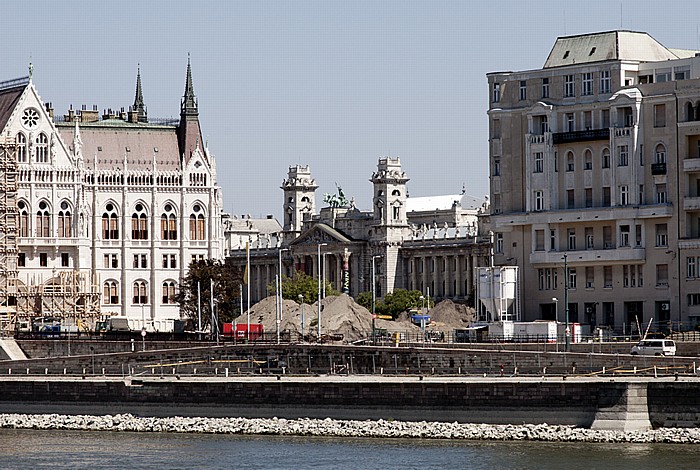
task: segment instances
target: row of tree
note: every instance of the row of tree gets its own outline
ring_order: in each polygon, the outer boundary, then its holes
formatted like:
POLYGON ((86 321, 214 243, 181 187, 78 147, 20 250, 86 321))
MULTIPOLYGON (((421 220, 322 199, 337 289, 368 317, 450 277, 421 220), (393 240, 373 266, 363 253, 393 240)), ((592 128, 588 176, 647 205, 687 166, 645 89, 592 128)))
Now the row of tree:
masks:
MULTIPOLYGON (((197 325, 201 311, 202 327, 207 328, 212 317, 212 303, 219 322, 231 322, 242 314, 240 303, 241 290, 245 281, 245 273, 218 260, 210 260, 195 261, 190 264, 186 277, 181 281, 179 290, 173 300, 178 303, 183 315, 197 325)), ((432 301, 425 299, 421 300, 421 291, 398 289, 375 301, 375 310, 377 314, 397 318, 401 312, 427 305, 432 306, 432 301)), ((318 300, 318 280, 298 270, 292 277, 283 276, 281 284, 282 298, 311 304, 318 300)), ((357 303, 372 311, 372 293, 363 291, 356 298, 357 303)), ((325 296, 335 296, 340 294, 328 281, 325 281, 325 296)), ((274 282, 267 286, 268 293, 273 296, 277 288, 274 282)))

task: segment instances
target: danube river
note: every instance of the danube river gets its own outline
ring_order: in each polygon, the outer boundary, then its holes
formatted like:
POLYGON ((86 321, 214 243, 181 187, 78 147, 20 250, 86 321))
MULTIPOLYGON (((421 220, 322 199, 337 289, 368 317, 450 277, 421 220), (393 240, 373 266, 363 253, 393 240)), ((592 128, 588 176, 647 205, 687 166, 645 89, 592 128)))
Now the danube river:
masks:
POLYGON ((617 444, 509 442, 326 438, 188 434, 68 431, 43 431, 0 429, 0 468, 22 469, 26 468, 79 469, 220 469, 244 468, 249 469, 462 469, 567 469, 574 468, 595 469, 638 470, 649 468, 696 469, 700 459, 700 446, 667 444, 617 444))

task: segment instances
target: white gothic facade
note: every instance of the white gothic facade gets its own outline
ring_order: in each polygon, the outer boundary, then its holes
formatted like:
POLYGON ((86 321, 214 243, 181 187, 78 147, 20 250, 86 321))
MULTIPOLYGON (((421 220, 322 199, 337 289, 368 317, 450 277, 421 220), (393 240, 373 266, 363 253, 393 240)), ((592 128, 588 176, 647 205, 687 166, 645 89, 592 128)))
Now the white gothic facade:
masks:
POLYGON ((2 176, 7 181, 16 180, 16 186, 6 184, 2 195, 6 211, 15 213, 16 225, 5 223, 1 251, 8 256, 2 283, 3 310, 10 316, 98 317, 102 315, 129 316, 133 327, 165 331, 169 320, 180 319, 179 309, 172 299, 192 259, 222 258, 223 234, 221 227, 222 195, 216 180, 216 161, 203 141, 189 60, 184 95, 181 101, 179 120, 149 122, 142 91, 140 71, 137 75, 136 94, 133 106, 126 111, 104 110, 101 116, 97 106, 69 111, 65 116, 55 116, 51 104, 43 102, 30 77, 0 84, 0 124, 4 154, 2 176))

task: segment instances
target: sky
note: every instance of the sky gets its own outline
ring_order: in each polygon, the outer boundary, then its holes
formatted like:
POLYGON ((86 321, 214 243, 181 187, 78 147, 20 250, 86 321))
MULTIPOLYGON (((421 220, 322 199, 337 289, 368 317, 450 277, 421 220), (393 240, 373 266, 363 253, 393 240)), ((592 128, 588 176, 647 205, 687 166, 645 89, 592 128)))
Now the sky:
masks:
POLYGON ((335 193, 337 183, 360 209, 371 209, 372 186, 369 180, 380 156, 400 157, 412 197, 466 193, 479 197, 488 196, 487 72, 540 69, 558 36, 619 29, 646 31, 667 47, 700 49, 697 18, 700 8, 697 0, 589 0, 585 2, 509 0, 493 1, 338 1, 136 0, 102 1, 40 0, 22 3, 16 0, 3 9, 4 22, 0 32, 5 51, 0 81, 27 75, 29 61, 34 65, 33 80, 44 102, 52 102, 57 114, 64 114, 69 106, 98 105, 99 109, 127 107, 133 103, 137 68, 140 63, 144 97, 149 117, 179 117, 179 103, 184 91, 187 57, 190 53, 202 131, 217 162, 218 182, 223 191, 224 210, 237 215, 281 217, 283 200, 280 186, 291 164, 309 165, 317 184, 317 208, 322 206, 323 193, 335 193))

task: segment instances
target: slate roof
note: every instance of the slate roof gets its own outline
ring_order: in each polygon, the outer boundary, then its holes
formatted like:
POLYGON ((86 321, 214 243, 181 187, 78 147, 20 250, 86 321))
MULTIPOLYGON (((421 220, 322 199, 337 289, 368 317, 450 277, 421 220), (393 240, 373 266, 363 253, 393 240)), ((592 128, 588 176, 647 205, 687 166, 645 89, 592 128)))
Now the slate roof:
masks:
POLYGON ((19 100, 27 86, 27 84, 22 84, 22 85, 14 87, 3 89, 0 90, 0 130, 3 130, 17 105, 19 100))
POLYGON ((662 45, 647 33, 634 31, 618 30, 596 33, 558 37, 545 63, 544 68, 574 65, 610 60, 627 60, 645 62, 652 62, 676 59, 680 58, 670 50, 662 45))
POLYGON ((484 200, 465 194, 456 194, 454 195, 445 195, 421 197, 409 197, 406 201, 406 210, 408 213, 413 212, 422 212, 440 210, 447 210, 451 209, 455 201, 459 201, 463 209, 478 209, 483 204, 484 200))
MULTIPOLYGON (((177 170, 180 166, 179 150, 176 127, 126 122, 118 119, 112 119, 86 123, 79 123, 84 161, 87 168, 93 168, 93 160, 97 157, 97 169, 102 170, 119 168, 123 169, 124 154, 127 156, 127 162, 129 170, 151 170, 154 154, 158 170, 177 170)), ((60 123, 57 127, 63 140, 72 147, 75 130, 74 123, 60 123)))

